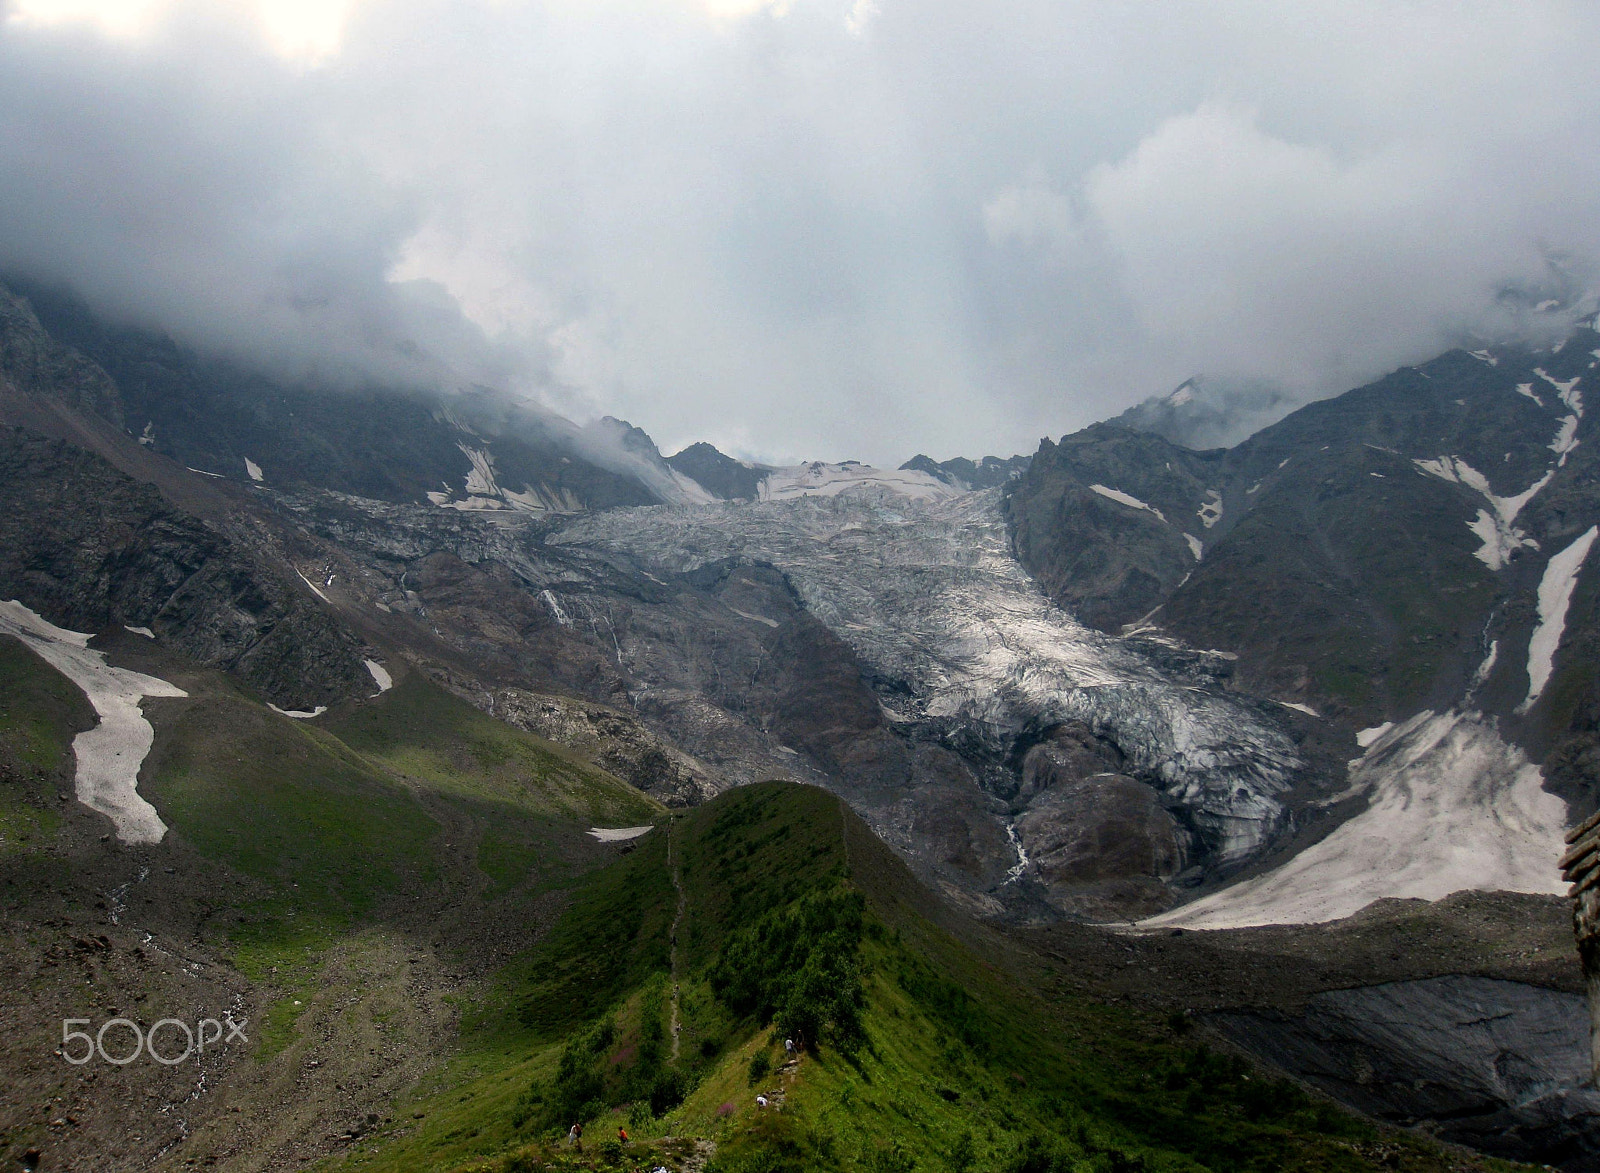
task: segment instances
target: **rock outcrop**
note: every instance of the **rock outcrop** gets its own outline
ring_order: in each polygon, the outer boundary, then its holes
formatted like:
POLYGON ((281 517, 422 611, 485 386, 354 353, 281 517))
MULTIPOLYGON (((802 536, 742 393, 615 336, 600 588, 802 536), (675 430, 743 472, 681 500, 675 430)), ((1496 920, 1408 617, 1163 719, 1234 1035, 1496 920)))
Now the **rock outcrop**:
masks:
POLYGON ((86 450, 14 429, 0 429, 0 598, 17 599, 59 626, 90 633, 121 626, 143 627, 199 663, 232 671, 285 709, 308 709, 371 690, 359 642, 310 597, 206 524, 171 508, 154 488, 134 481, 86 450))

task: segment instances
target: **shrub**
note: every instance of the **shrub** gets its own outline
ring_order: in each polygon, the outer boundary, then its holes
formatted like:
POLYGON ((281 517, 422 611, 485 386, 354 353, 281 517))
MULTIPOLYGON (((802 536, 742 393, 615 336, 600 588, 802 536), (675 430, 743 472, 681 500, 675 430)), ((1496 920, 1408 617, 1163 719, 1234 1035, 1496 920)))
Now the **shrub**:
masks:
POLYGON ((798 1033, 812 1044, 825 1037, 842 1051, 851 1052, 864 1037, 860 1015, 865 998, 857 959, 864 930, 864 898, 841 886, 810 894, 787 908, 770 911, 733 935, 725 943, 710 973, 711 986, 719 998, 737 1013, 754 1015, 760 1023, 775 1022, 786 1035, 798 1033))
POLYGON ((748 1072, 748 1080, 752 1086, 758 1083, 768 1075, 771 1069, 771 1062, 766 1050, 755 1052, 750 1061, 748 1072))

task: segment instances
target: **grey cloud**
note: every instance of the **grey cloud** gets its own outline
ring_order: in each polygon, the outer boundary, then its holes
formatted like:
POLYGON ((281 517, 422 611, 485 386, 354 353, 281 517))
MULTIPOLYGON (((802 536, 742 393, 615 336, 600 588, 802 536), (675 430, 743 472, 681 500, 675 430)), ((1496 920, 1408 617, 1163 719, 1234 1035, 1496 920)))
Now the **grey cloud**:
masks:
POLYGON ((634 421, 669 449, 700 439, 765 460, 1010 453, 1168 390, 1190 375, 1281 387, 1296 400, 1333 392, 1448 345, 1465 333, 1521 328, 1497 291, 1547 280, 1546 254, 1600 257, 1600 83, 1590 68, 1600 36, 1584 5, 1093 3, 809 0, 714 20, 688 1, 372 2, 356 6, 337 55, 313 66, 277 58, 238 18, 189 4, 131 40, 70 26, 0 22, 0 266, 71 284, 103 310, 162 325, 181 337, 327 377, 499 385, 585 420, 608 412, 634 421))

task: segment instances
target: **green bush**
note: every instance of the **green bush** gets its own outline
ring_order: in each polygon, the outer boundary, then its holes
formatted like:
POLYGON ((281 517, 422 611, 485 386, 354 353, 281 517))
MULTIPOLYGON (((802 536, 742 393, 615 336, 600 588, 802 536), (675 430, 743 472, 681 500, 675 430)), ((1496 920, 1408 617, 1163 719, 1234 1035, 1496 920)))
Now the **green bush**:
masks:
POLYGON ((864 931, 864 900, 860 894, 839 886, 810 894, 788 907, 770 911, 728 938, 709 974, 714 993, 736 1013, 752 1015, 761 1023, 775 1022, 785 1034, 798 1034, 812 1044, 825 1038, 847 1054, 862 1042, 861 1011, 865 1001, 859 965, 859 950, 864 931))
POLYGON ((771 1072, 771 1062, 766 1050, 755 1052, 750 1061, 748 1071, 748 1082, 753 1086, 765 1078, 771 1072))

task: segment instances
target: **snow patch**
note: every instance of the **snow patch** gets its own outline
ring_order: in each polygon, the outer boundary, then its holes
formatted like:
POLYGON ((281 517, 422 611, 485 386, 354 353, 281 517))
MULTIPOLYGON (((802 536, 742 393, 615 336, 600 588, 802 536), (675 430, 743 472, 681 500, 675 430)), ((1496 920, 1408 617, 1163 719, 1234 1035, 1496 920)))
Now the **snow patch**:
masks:
POLYGON ((710 504, 721 500, 696 481, 668 465, 666 469, 677 492, 669 496, 669 503, 678 504, 710 504))
POLYGON ((1358 744, 1362 749, 1368 749, 1393 728, 1393 722, 1384 722, 1382 724, 1359 731, 1356 736, 1358 744))
POLYGON ((1576 434, 1581 417, 1570 413, 1561 420, 1556 435, 1547 447, 1558 456, 1558 466, 1564 466, 1569 455, 1579 444, 1576 434))
POLYGON ((1498 639, 1491 641, 1486 656, 1475 671, 1469 688, 1474 690, 1482 685, 1488 678, 1492 672, 1498 658, 1498 639))
POLYGON ((1320 714, 1311 707, 1302 703, 1277 701, 1277 703, 1286 708, 1294 710, 1316 718, 1320 718, 1320 714))
POLYGON ((1516 386, 1516 392, 1529 398, 1542 408, 1546 406, 1544 402, 1533 389, 1531 383, 1521 383, 1516 386))
POLYGON ((1550 558, 1537 591, 1539 622, 1530 640, 1528 666, 1529 692, 1517 712, 1526 712, 1538 699, 1548 682, 1553 669, 1553 661, 1563 633, 1566 616, 1579 573, 1600 528, 1593 526, 1566 548, 1550 558))
POLYGON ((156 638, 155 633, 150 628, 141 626, 124 625, 125 630, 145 637, 153 640, 156 638))
POLYGON ((187 470, 196 473, 196 474, 218 479, 227 479, 221 474, 198 469, 191 466, 185 466, 187 470))
POLYGON ((1098 484, 1092 484, 1088 487, 1094 492, 1103 497, 1139 510, 1150 512, 1162 521, 1166 522, 1164 515, 1156 508, 1125 492, 1098 484))
POLYGON ((1498 359, 1487 350, 1475 350, 1467 352, 1470 356, 1491 366, 1498 366, 1498 359))
POLYGON ((1492 570, 1499 570, 1508 563, 1514 551, 1522 547, 1538 549, 1538 544, 1513 525, 1522 508, 1554 477, 1554 470, 1549 470, 1529 488, 1511 497, 1500 497, 1493 494, 1486 476, 1458 457, 1442 456, 1435 460, 1414 460, 1414 464, 1426 474, 1469 487, 1485 498, 1493 512, 1478 510, 1476 518, 1467 525, 1483 544, 1476 556, 1492 570))
POLYGON ((752 621, 764 624, 775 629, 781 625, 778 621, 762 616, 754 614, 729 606, 729 610, 742 618, 752 621))
POLYGON ((617 842, 631 840, 642 836, 654 829, 650 824, 645 826, 616 828, 606 828, 593 827, 586 833, 602 842, 617 842))
POLYGON ((1206 493, 1208 499, 1201 505, 1197 513, 1206 529, 1210 529, 1220 520, 1223 514, 1223 504, 1220 492, 1209 488, 1206 493))
POLYGON ((378 696, 394 687, 392 677, 382 664, 372 659, 367 659, 363 662, 377 686, 379 691, 378 696))
POLYGON ((1582 393, 1576 390, 1576 384, 1581 381, 1581 376, 1565 381, 1558 381, 1540 368, 1536 368, 1535 373, 1546 382, 1557 390, 1558 396, 1566 406, 1580 416, 1583 412, 1582 403, 1582 393))
POLYGON ((248 457, 244 457, 244 462, 247 474, 253 482, 262 482, 264 479, 261 467, 248 457))
POLYGON ((1003 883, 1008 885, 1019 880, 1024 876, 1031 865, 1031 861, 1027 855, 1024 845, 1016 833, 1013 821, 1008 820, 1003 826, 1008 839, 1016 854, 1018 862, 1007 870, 1007 880, 1003 883))
POLYGON ((1200 540, 1194 536, 1186 532, 1182 535, 1188 545, 1195 560, 1200 561, 1203 555, 1203 546, 1200 540))
POLYGON ((548 607, 559 626, 566 627, 572 626, 572 621, 560 604, 553 592, 548 589, 541 591, 541 597, 548 607))
POLYGON ((1377 737, 1351 770, 1352 792, 1369 792, 1369 808, 1274 871, 1140 923, 1151 927, 1175 925, 1216 930, 1270 924, 1318 923, 1344 918, 1382 897, 1437 900, 1463 889, 1559 894, 1565 891, 1554 863, 1563 849, 1566 803, 1542 789, 1540 771, 1518 748, 1501 740, 1492 720, 1476 712, 1437 714, 1428 709, 1377 737))
POLYGON ((331 602, 321 589, 314 584, 301 572, 297 568, 297 573, 304 583, 320 598, 327 602, 331 602))
POLYGON ((321 704, 312 710, 307 711, 299 710, 285 710, 269 702, 269 708, 283 716, 299 720, 312 719, 327 711, 327 706, 321 704))
POLYGON ((87 648, 90 635, 55 627, 18 601, 0 602, 0 632, 18 638, 82 690, 101 720, 95 728, 79 734, 72 741, 76 761, 75 790, 78 801, 112 819, 119 839, 128 844, 159 843, 168 829, 152 805, 137 793, 138 773, 152 746, 155 732, 140 710, 141 697, 186 697, 187 692, 163 680, 105 664, 104 653, 87 648))

